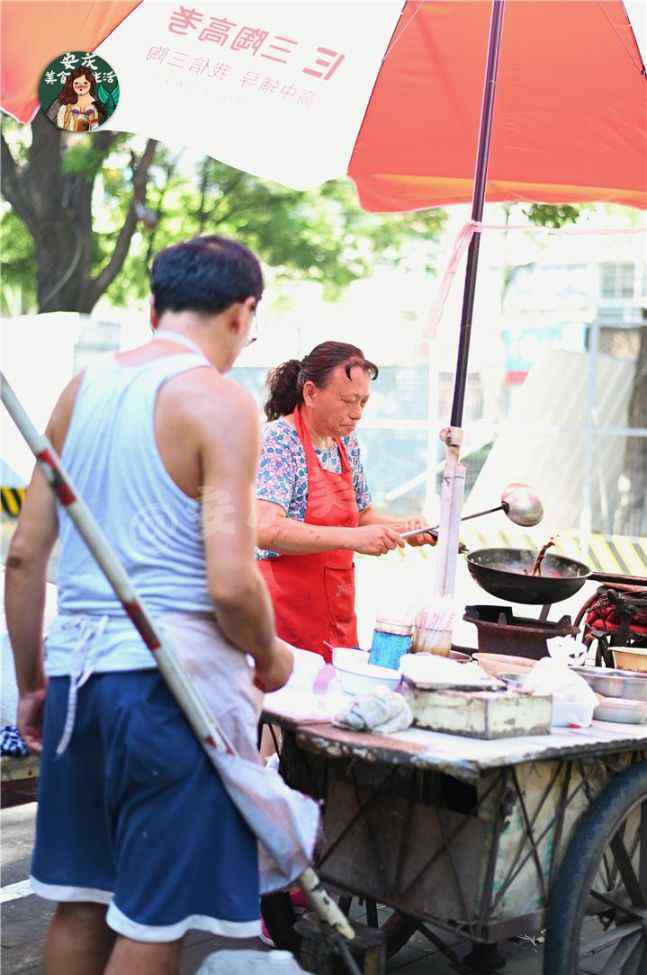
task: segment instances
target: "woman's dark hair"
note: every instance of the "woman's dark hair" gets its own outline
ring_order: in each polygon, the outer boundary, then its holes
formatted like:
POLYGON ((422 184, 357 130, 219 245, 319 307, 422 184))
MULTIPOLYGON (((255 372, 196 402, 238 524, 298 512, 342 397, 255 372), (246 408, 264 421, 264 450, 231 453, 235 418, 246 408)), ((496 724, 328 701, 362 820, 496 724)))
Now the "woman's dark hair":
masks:
POLYGON ((380 372, 375 364, 365 359, 363 352, 357 347, 345 343, 329 341, 318 345, 301 361, 294 359, 288 360, 271 371, 266 382, 270 394, 264 408, 267 419, 271 421, 292 413, 297 406, 303 403, 303 387, 308 380, 312 381, 318 388, 323 389, 327 385, 330 375, 337 366, 345 363, 345 372, 350 380, 352 368, 358 366, 368 372, 374 381, 380 372))
POLYGON ((90 95, 94 99, 97 112, 101 121, 105 121, 106 113, 97 94, 96 79, 92 71, 86 68, 77 68, 68 76, 63 87, 58 96, 58 100, 61 105, 73 104, 77 101, 78 96, 73 87, 73 82, 80 77, 86 77, 90 84, 90 95))
POLYGON ((247 247, 233 240, 216 235, 195 238, 169 247, 159 253, 153 262, 151 274, 151 287, 156 313, 160 316, 166 311, 190 310, 211 315, 220 313, 234 303, 253 297, 260 302, 264 287, 262 272, 258 259, 247 247))

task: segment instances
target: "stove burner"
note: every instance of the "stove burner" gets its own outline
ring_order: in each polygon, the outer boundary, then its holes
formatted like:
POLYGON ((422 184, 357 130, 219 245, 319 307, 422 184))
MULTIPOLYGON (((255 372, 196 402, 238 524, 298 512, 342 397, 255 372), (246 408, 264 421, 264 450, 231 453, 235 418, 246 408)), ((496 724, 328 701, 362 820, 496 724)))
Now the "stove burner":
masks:
POLYGON ((557 622, 550 622, 514 616, 512 607, 493 605, 477 605, 466 607, 463 619, 476 625, 478 636, 478 651, 483 652, 491 652, 521 656, 537 659, 548 655, 547 640, 560 636, 575 636, 578 632, 577 627, 573 626, 570 616, 565 615, 557 622))

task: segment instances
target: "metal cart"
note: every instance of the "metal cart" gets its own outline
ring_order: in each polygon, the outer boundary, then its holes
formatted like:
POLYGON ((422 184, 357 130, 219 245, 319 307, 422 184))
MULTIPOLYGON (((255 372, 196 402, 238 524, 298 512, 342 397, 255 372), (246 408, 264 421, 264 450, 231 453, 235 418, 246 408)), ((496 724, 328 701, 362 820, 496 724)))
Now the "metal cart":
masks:
MULTIPOLYGON (((365 899, 368 924, 379 925, 378 903, 393 909, 383 928, 388 954, 393 954, 418 930, 423 932, 460 972, 488 972, 496 969, 496 944, 516 935, 533 935, 545 929, 544 975, 645 975, 647 967, 647 726, 596 722, 588 729, 562 729, 549 735, 486 741, 413 729, 388 737, 350 732, 325 723, 301 723, 285 711, 267 710, 264 719, 282 728, 281 772, 290 785, 324 802, 324 836, 317 859, 317 870, 348 911, 352 897, 365 899), (471 961, 460 961, 452 947, 460 937, 474 943, 471 961)), ((290 899, 279 893, 266 900, 264 913, 276 942, 285 947, 298 948, 290 899)))

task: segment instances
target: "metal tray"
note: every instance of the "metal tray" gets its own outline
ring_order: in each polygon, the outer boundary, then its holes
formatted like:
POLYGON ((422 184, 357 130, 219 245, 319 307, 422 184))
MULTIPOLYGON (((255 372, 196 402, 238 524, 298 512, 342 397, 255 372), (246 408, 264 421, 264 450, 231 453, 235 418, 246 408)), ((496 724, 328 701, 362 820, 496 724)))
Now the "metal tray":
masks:
POLYGON ((613 699, 604 698, 595 709, 593 716, 595 720, 631 724, 642 724, 647 722, 647 702, 615 698, 613 699))
POLYGON ((572 668, 583 677, 595 692, 605 697, 618 698, 636 701, 647 701, 647 675, 632 674, 616 669, 606 669, 591 667, 572 668))

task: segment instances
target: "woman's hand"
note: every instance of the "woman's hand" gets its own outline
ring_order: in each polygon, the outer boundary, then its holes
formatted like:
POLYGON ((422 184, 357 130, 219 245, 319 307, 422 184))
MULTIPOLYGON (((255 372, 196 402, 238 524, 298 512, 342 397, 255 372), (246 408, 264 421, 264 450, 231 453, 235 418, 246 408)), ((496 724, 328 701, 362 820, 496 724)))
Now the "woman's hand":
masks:
POLYGON ((378 556, 385 554, 399 546, 404 548, 405 542, 394 527, 383 525, 369 525, 352 529, 352 549, 359 554, 378 556))
POLYGON ((23 740, 31 752, 39 755, 42 751, 43 727, 44 708, 46 693, 46 686, 44 688, 20 695, 17 708, 17 726, 23 740))
MULTIPOLYGON (((429 545, 436 546, 438 538, 437 533, 427 532, 422 532, 406 539, 406 542, 413 547, 417 547, 425 545, 429 545)), ((403 521, 398 528, 402 533, 416 529, 425 527, 425 520, 418 517, 413 517, 403 521)))

